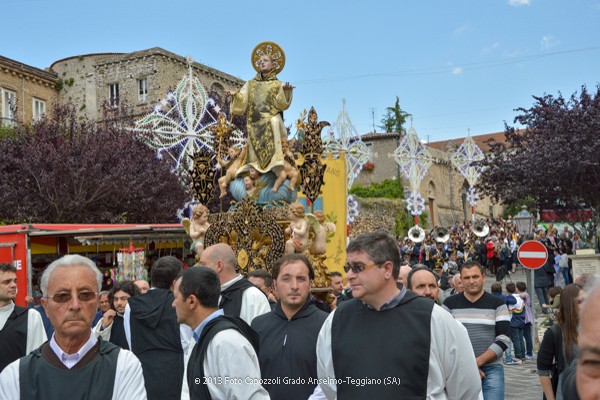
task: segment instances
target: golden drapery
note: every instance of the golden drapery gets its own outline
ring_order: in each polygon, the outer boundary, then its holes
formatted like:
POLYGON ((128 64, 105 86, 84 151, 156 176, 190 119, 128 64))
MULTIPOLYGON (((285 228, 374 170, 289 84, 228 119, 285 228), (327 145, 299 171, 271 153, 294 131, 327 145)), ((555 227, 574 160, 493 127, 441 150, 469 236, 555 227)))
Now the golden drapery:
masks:
POLYGON ((235 96, 231 106, 231 114, 236 115, 245 114, 247 119, 248 145, 246 164, 238 170, 237 175, 247 171, 250 166, 262 173, 265 173, 272 170, 277 175, 283 167, 284 159, 281 142, 287 140, 287 132, 282 119, 281 112, 289 108, 292 98, 291 90, 285 93, 282 82, 278 80, 274 71, 263 77, 259 72, 255 78, 247 82, 235 96))

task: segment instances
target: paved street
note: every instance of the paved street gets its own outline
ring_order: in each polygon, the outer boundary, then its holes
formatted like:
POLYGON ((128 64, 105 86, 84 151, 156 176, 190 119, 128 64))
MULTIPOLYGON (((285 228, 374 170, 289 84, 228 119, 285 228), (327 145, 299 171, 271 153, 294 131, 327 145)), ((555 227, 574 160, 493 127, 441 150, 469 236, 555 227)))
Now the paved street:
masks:
MULTIPOLYGON (((534 343, 534 358, 519 365, 510 366, 504 365, 505 377, 505 399, 510 400, 514 399, 523 400, 540 400, 542 397, 542 391, 537 374, 535 357, 539 343, 536 339, 534 343)), ((527 282, 525 273, 520 269, 516 273, 509 275, 513 282, 522 281, 527 282)), ((490 291, 490 287, 495 281, 495 277, 487 276, 484 284, 485 290, 490 291)), ((541 314, 539 306, 537 306, 536 315, 541 314)), ((504 289, 505 283, 509 281, 507 277, 502 283, 504 289)), ((528 286, 528 290, 531 294, 532 290, 528 286)), ((538 319, 543 321, 543 318, 538 319)))

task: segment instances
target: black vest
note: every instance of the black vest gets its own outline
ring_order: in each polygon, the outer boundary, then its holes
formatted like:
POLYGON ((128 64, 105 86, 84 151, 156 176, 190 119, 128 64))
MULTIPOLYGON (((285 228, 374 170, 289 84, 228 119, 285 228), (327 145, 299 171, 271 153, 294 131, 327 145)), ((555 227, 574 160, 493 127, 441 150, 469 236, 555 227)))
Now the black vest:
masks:
POLYGON ((112 327, 109 341, 114 344, 124 349, 129 350, 129 346, 125 335, 124 324, 124 320, 122 316, 116 315, 113 320, 113 325, 112 327))
POLYGON ((27 356, 21 359, 19 368, 20 394, 22 400, 37 399, 43 400, 48 399, 67 399, 108 400, 112 399, 114 388, 118 356, 120 348, 106 341, 99 340, 99 352, 92 361, 80 368, 62 369, 51 364, 42 354, 42 347, 49 346, 48 342, 27 356))
POLYGON ((333 365, 336 379, 345 380, 337 384, 337 396, 338 400, 351 399, 363 400, 368 399, 384 400, 389 399, 426 399, 429 367, 431 332, 430 327, 432 310, 434 305, 432 301, 408 291, 397 307, 382 311, 377 311, 370 309, 360 301, 355 299, 344 302, 337 308, 333 318, 331 338, 333 365), (349 382, 348 377, 357 380, 349 382))
POLYGON ((210 393, 206 384, 203 366, 209 344, 217 333, 227 329, 234 329, 241 333, 250 343, 258 355, 259 351, 259 338, 255 331, 244 321, 237 317, 226 316, 224 315, 216 318, 209 322, 203 329, 197 345, 195 346, 188 362, 187 375, 188 386, 191 400, 211 400, 210 393))
POLYGON ((2 330, 0 330, 0 372, 10 363, 24 356, 26 352, 28 316, 28 309, 26 308, 15 305, 14 309, 7 320, 2 330))
POLYGON ((243 292, 250 287, 255 286, 245 278, 243 278, 236 282, 225 290, 221 292, 221 299, 219 303, 219 308, 223 310, 225 315, 233 316, 238 317, 240 316, 242 301, 243 292))

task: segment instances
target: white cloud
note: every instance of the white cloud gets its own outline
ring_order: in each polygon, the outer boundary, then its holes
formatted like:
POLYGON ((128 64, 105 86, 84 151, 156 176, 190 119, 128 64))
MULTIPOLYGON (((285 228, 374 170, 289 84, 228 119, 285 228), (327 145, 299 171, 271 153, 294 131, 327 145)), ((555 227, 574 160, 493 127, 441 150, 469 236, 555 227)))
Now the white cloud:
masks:
POLYGON ((462 73, 463 72, 463 68, 461 67, 454 67, 452 70, 452 74, 453 74, 457 75, 462 73))
POLYGON ((525 6, 525 5, 529 6, 530 5, 532 0, 508 0, 508 4, 515 7, 525 6))
POLYGON ((560 42, 550 35, 544 35, 541 40, 541 48, 544 50, 548 49, 555 46, 559 44, 560 42))
POLYGON ((454 34, 459 34, 463 33, 468 29, 468 25, 466 24, 464 24, 460 26, 453 31, 454 34))
POLYGON ((482 51, 483 54, 487 54, 491 53, 494 49, 498 48, 500 44, 499 42, 496 42, 491 45, 483 48, 482 51))

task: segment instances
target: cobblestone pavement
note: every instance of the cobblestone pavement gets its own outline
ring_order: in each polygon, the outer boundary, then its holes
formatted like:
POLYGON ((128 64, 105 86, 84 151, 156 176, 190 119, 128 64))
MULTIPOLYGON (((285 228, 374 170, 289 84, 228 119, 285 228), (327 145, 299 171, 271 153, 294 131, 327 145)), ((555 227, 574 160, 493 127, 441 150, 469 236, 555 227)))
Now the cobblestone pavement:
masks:
MULTIPOLYGON (((505 379, 505 400, 542 400, 542 389, 537 375, 536 362, 536 353, 539 346, 539 341, 534 338, 534 358, 526 361, 520 365, 504 365, 505 379)), ((518 271, 510 275, 510 279, 514 282, 521 281, 527 282, 525 272, 519 268, 518 271)), ((485 280, 484 287, 486 291, 490 292, 491 285, 496 282, 494 277, 487 276, 485 280)), ((505 289, 505 283, 510 281, 506 277, 502 283, 503 289, 505 289)), ((539 306, 537 306, 536 315, 541 315, 539 306)), ((537 318, 540 323, 545 318, 537 318)), ((528 291, 531 295, 532 290, 528 287, 528 291)))

